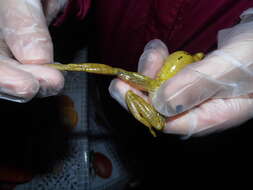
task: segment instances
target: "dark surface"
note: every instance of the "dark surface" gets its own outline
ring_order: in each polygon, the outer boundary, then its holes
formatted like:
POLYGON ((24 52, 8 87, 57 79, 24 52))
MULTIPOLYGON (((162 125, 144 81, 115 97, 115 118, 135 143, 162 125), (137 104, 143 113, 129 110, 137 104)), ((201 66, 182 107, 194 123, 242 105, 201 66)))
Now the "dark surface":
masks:
MULTIPOLYGON (((106 93, 107 89, 100 87, 101 90, 106 90, 101 94, 106 94, 103 104, 106 110, 109 106, 110 111, 105 112, 111 124, 113 133, 115 134, 117 145, 122 157, 129 169, 133 174, 134 178, 133 182, 135 181, 141 184, 136 189, 148 188, 161 189, 167 189, 166 186, 170 187, 175 186, 196 187, 202 184, 206 185, 210 183, 215 186, 221 183, 234 184, 246 181, 247 172, 251 173, 252 163, 252 158, 251 154, 252 148, 252 121, 249 121, 242 125, 232 129, 219 133, 197 138, 191 138, 187 140, 182 140, 179 136, 173 135, 160 134, 157 138, 153 138, 150 134, 147 128, 140 124, 114 101, 106 93)), ((101 79, 103 84, 107 79, 101 79)))
POLYGON ((68 141, 70 133, 69 128, 63 125, 63 123, 59 116, 59 107, 57 103, 57 97, 50 97, 52 98, 37 99, 25 104, 23 104, 0 100, 1 131, 0 136, 0 148, 1 152, 0 163, 3 165, 9 165, 14 168, 25 169, 35 174, 49 172, 58 161, 63 159, 70 153, 68 141))

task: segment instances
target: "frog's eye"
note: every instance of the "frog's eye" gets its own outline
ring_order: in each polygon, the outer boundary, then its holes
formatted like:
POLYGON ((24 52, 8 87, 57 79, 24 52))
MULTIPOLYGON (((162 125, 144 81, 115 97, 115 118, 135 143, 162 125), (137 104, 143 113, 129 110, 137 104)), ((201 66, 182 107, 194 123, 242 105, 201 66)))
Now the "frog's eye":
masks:
POLYGON ((198 61, 203 59, 204 57, 204 53, 200 53, 202 52, 194 54, 193 58, 194 58, 195 61, 198 61))
POLYGON ((183 56, 181 56, 177 58, 179 59, 177 60, 181 60, 183 57, 183 56))

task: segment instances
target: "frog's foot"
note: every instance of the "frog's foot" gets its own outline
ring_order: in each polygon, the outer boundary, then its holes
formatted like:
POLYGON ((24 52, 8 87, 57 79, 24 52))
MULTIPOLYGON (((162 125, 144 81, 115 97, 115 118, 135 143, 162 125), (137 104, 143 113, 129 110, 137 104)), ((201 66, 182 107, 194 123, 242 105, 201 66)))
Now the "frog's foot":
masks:
POLYGON ((126 102, 128 107, 130 111, 136 119, 142 123, 149 128, 150 131, 153 136, 156 137, 156 134, 153 128, 160 131, 163 130, 163 129, 165 125, 165 118, 158 112, 154 109, 154 107, 147 102, 141 97, 137 95, 130 90, 126 93, 126 102))

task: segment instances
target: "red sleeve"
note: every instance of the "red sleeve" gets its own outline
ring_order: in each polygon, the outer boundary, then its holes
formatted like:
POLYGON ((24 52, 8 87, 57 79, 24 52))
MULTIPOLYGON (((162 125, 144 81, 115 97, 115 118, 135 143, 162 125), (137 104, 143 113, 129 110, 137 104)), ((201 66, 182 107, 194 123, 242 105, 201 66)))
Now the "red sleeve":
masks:
POLYGON ((58 26, 62 24, 70 15, 74 15, 77 18, 81 20, 82 19, 85 17, 90 7, 91 1, 92 0, 69 0, 69 1, 62 14, 57 18, 53 24, 54 26, 58 26))
POLYGON ((217 37, 217 33, 220 29, 231 27, 239 21, 239 15, 248 8, 253 7, 253 0, 248 1, 228 0, 201 0, 157 0, 153 1, 141 0, 105 0, 94 3, 94 17, 97 31, 93 32, 96 36, 97 44, 96 51, 98 51, 104 64, 108 64, 117 67, 121 67, 127 70, 136 70, 139 57, 140 57, 147 42, 153 39, 157 38, 163 41, 168 46, 170 53, 179 50, 184 50, 192 53, 201 52, 208 53, 216 48, 217 37))

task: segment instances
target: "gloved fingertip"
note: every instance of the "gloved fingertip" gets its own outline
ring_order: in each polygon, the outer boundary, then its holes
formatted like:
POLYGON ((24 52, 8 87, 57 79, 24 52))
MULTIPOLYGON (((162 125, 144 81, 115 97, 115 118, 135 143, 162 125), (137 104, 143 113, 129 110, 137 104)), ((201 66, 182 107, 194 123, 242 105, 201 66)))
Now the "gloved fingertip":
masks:
POLYGON ((64 83, 65 81, 64 77, 61 72, 60 72, 57 70, 53 71, 50 71, 50 75, 45 76, 45 74, 41 80, 40 78, 40 89, 38 93, 39 98, 40 97, 44 97, 53 96, 58 94, 62 91, 64 87, 64 83))
POLYGON ((155 39, 153 40, 152 40, 146 45, 142 54, 140 58, 139 57, 138 68, 138 72, 142 73, 143 74, 152 78, 156 78, 155 77, 157 73, 163 65, 164 61, 168 55, 168 50, 166 46, 161 40, 155 39))
POLYGON ((168 49, 164 42, 160 41, 162 40, 156 39, 152 39, 154 40, 149 41, 144 48, 144 51, 151 49, 161 49, 159 50, 163 51, 164 54, 168 54, 168 49))
POLYGON ((176 125, 174 124, 166 123, 165 128, 164 126, 163 132, 167 134, 174 134, 181 135, 185 135, 185 131, 180 128, 176 125))
POLYGON ((195 111, 193 110, 190 111, 185 113, 182 113, 172 117, 170 117, 167 119, 165 127, 163 132, 169 134, 173 134, 182 135, 182 140, 185 140, 189 138, 194 134, 198 124, 197 116, 195 111))
POLYGON ((39 87, 40 85, 39 91, 37 96, 39 97, 43 97, 52 96, 57 94, 63 89, 64 85, 64 77, 62 73, 58 70, 50 67, 49 66, 41 65, 21 64, 23 65, 19 65, 19 69, 20 69, 29 73, 39 82, 39 87))
POLYGON ((157 73, 158 73, 162 66, 164 62, 165 58, 160 52, 153 49, 148 49, 150 50, 145 50, 141 56, 139 60, 138 67, 138 72, 144 75, 151 77, 151 78, 155 78, 157 73))
POLYGON ((47 87, 41 86, 41 88, 40 88, 37 96, 42 98, 43 97, 55 96, 56 95, 60 93, 63 89, 64 85, 63 86, 64 82, 60 82, 60 84, 51 85, 53 86, 51 87, 47 87), (53 87, 54 86, 56 87, 53 87))
POLYGON ((32 78, 26 78, 26 79, 18 81, 12 84, 13 83, 9 83, 8 86, 0 88, 0 98, 2 99, 9 100, 15 102, 23 103, 27 102, 33 98, 37 93, 39 90, 39 85, 38 81, 37 81, 32 78))
POLYGON ((38 97, 43 98, 57 95, 58 94, 61 92, 62 88, 42 88, 44 87, 40 88, 40 89, 37 95, 38 97))
POLYGON ((123 108, 127 109, 127 105, 125 101, 125 97, 126 89, 125 91, 123 87, 122 89, 122 84, 124 87, 125 83, 118 79, 113 79, 110 84, 109 89, 108 89, 110 94, 123 108))

